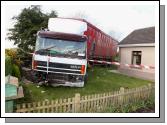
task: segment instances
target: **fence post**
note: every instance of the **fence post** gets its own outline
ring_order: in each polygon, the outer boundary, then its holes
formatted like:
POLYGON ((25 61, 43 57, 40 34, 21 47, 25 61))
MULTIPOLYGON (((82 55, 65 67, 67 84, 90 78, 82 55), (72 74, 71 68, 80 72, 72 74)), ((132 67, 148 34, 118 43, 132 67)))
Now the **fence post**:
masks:
POLYGON ((75 101, 74 105, 75 103, 74 108, 75 109, 74 112, 76 113, 80 111, 80 95, 81 94, 77 93, 75 95, 75 101))
POLYGON ((17 107, 16 113, 19 113, 21 108, 21 104, 17 104, 16 108, 17 107))
POLYGON ((148 97, 150 97, 152 93, 152 87, 150 83, 148 84, 149 92, 148 97))
POLYGON ((119 104, 122 105, 123 104, 124 94, 124 89, 125 88, 121 87, 119 93, 120 95, 119 100, 119 104))

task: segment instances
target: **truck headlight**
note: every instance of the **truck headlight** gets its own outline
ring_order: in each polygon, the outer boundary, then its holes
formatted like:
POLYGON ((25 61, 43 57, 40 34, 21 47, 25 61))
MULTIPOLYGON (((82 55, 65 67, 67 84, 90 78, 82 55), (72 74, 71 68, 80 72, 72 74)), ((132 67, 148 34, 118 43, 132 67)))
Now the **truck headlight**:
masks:
POLYGON ((81 74, 84 74, 85 72, 85 65, 82 65, 81 68, 81 74))
POLYGON ((37 65, 37 61, 33 60, 32 63, 32 68, 35 69, 36 69, 37 65))

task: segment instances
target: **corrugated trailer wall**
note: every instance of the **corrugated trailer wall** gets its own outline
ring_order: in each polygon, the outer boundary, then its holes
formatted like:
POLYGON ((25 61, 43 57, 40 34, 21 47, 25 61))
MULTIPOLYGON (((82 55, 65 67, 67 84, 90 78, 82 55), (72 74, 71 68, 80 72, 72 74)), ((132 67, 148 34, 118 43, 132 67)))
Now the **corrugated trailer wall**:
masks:
POLYGON ((87 31, 86 31, 85 35, 87 35, 88 39, 88 48, 87 50, 88 58, 97 59, 111 60, 112 57, 116 54, 117 50, 117 41, 113 39, 113 38, 108 35, 107 35, 97 28, 91 24, 84 20, 83 21, 87 23, 88 27, 87 31), (93 51, 94 49, 94 53, 93 51))

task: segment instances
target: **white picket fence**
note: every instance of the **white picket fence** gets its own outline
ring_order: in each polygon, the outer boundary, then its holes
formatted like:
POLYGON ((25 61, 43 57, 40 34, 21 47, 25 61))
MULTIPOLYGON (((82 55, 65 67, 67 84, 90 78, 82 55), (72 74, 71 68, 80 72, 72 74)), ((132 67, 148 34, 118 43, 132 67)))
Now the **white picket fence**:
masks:
POLYGON ((37 102, 29 103, 18 104, 17 107, 16 112, 19 113, 26 113, 30 112, 37 113, 65 113, 84 112, 99 112, 103 111, 107 108, 111 107, 112 106, 119 106, 130 103, 136 102, 139 100, 148 99, 153 93, 154 95, 154 86, 150 84, 148 86, 144 86, 137 88, 128 89, 124 89, 122 86, 119 91, 109 92, 101 94, 95 94, 84 96, 80 96, 79 92, 74 95, 76 96, 72 98, 62 99, 58 99, 54 100, 37 102))

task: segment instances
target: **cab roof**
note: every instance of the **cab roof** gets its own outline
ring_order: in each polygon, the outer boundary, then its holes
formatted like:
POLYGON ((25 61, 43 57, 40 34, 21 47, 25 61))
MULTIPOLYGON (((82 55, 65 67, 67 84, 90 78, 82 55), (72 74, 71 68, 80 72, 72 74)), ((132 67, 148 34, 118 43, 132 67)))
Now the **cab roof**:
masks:
POLYGON ((75 41, 81 41, 79 42, 83 41, 86 41, 87 40, 87 36, 83 35, 79 35, 66 33, 55 32, 51 31, 39 31, 38 34, 39 36, 44 37, 58 39, 68 40, 75 41))

